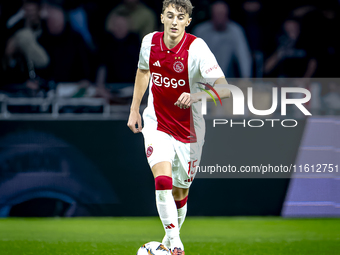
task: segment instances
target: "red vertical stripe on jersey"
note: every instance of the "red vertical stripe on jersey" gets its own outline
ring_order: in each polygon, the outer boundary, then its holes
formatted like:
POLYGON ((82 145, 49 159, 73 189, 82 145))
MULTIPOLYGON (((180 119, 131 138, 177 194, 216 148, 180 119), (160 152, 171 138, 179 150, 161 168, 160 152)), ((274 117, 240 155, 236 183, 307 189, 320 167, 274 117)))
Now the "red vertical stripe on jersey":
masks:
POLYGON ((193 121, 191 112, 191 108, 185 109, 181 109, 174 104, 183 92, 191 93, 190 92, 188 69, 188 60, 189 52, 188 52, 190 45, 196 38, 195 36, 185 33, 181 41, 173 49, 168 49, 164 43, 163 38, 164 32, 159 32, 154 34, 152 41, 153 46, 151 48, 149 64, 152 82, 151 92, 153 95, 153 102, 158 124, 157 129, 171 135, 176 139, 184 143, 196 142, 196 134, 192 123, 193 121), (160 66, 154 64, 159 61, 160 66))

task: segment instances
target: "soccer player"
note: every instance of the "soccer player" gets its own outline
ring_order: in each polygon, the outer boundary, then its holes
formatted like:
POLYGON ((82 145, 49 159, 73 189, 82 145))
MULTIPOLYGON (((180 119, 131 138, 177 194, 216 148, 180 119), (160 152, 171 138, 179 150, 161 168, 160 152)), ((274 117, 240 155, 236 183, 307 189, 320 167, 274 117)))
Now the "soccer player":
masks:
MULTIPOLYGON (((179 231, 184 221, 186 214, 189 188, 196 173, 196 168, 199 164, 204 141, 205 125, 203 117, 200 112, 201 98, 206 94, 199 89, 204 88, 199 82, 208 81, 211 85, 222 84, 228 84, 215 58, 203 40, 185 32, 185 28, 190 25, 193 6, 189 0, 164 0, 161 21, 164 25, 164 32, 154 32, 147 35, 143 38, 140 53, 132 103, 128 123, 129 128, 135 133, 142 132, 144 136, 146 155, 155 180, 157 210, 165 230, 165 236, 162 243, 169 247, 173 255, 184 255, 184 248, 179 235, 179 231), (139 110, 141 100, 147 88, 149 83, 149 92, 148 105, 143 114, 144 128, 142 128, 139 110)), ((215 88, 221 98, 230 97, 230 91, 222 87, 215 88)))

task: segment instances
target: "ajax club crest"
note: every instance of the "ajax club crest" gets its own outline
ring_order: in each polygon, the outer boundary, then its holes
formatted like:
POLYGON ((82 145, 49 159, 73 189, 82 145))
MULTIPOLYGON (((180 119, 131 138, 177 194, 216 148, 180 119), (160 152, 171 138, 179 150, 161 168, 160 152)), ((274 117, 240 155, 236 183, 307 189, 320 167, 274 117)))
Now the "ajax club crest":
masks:
POLYGON ((146 151, 147 158, 148 157, 150 157, 153 151, 153 147, 150 145, 149 145, 146 151))
MULTIPOLYGON (((178 61, 176 61, 173 66, 174 70, 178 73, 181 73, 184 69, 184 64, 182 62, 178 61)), ((178 59, 181 59, 179 56, 178 59)), ((177 59, 176 57, 175 59, 177 59)), ((183 58, 182 59, 183 61, 183 58)))

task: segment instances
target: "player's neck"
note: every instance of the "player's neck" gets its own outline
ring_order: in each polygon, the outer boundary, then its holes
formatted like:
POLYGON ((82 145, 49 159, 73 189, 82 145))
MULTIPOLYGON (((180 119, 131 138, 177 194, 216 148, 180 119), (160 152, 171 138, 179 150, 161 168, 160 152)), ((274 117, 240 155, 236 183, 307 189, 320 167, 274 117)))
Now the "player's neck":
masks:
POLYGON ((177 37, 172 37, 168 34, 166 33, 164 33, 164 39, 163 37, 164 43, 168 49, 172 49, 173 48, 181 41, 183 37, 185 32, 183 32, 182 35, 181 35, 177 37))

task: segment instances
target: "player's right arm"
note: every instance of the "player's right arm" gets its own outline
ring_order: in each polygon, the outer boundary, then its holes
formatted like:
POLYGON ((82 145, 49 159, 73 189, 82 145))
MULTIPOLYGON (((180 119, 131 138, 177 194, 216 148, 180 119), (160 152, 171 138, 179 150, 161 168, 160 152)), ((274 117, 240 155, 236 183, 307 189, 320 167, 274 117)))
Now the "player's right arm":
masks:
POLYGON ((141 116, 139 111, 141 102, 142 99, 148 86, 149 79, 150 75, 150 71, 148 70, 138 68, 136 74, 134 90, 132 104, 131 103, 130 113, 127 125, 134 133, 138 133, 142 131, 141 116), (137 128, 136 126, 137 123, 137 128))
POLYGON ((141 101, 143 97, 148 86, 150 74, 149 62, 152 43, 152 37, 155 32, 149 34, 144 37, 142 42, 141 49, 139 55, 138 67, 136 75, 132 104, 131 103, 130 114, 129 119, 127 125, 134 133, 138 133, 142 131, 141 116, 139 112, 140 108, 141 101))

